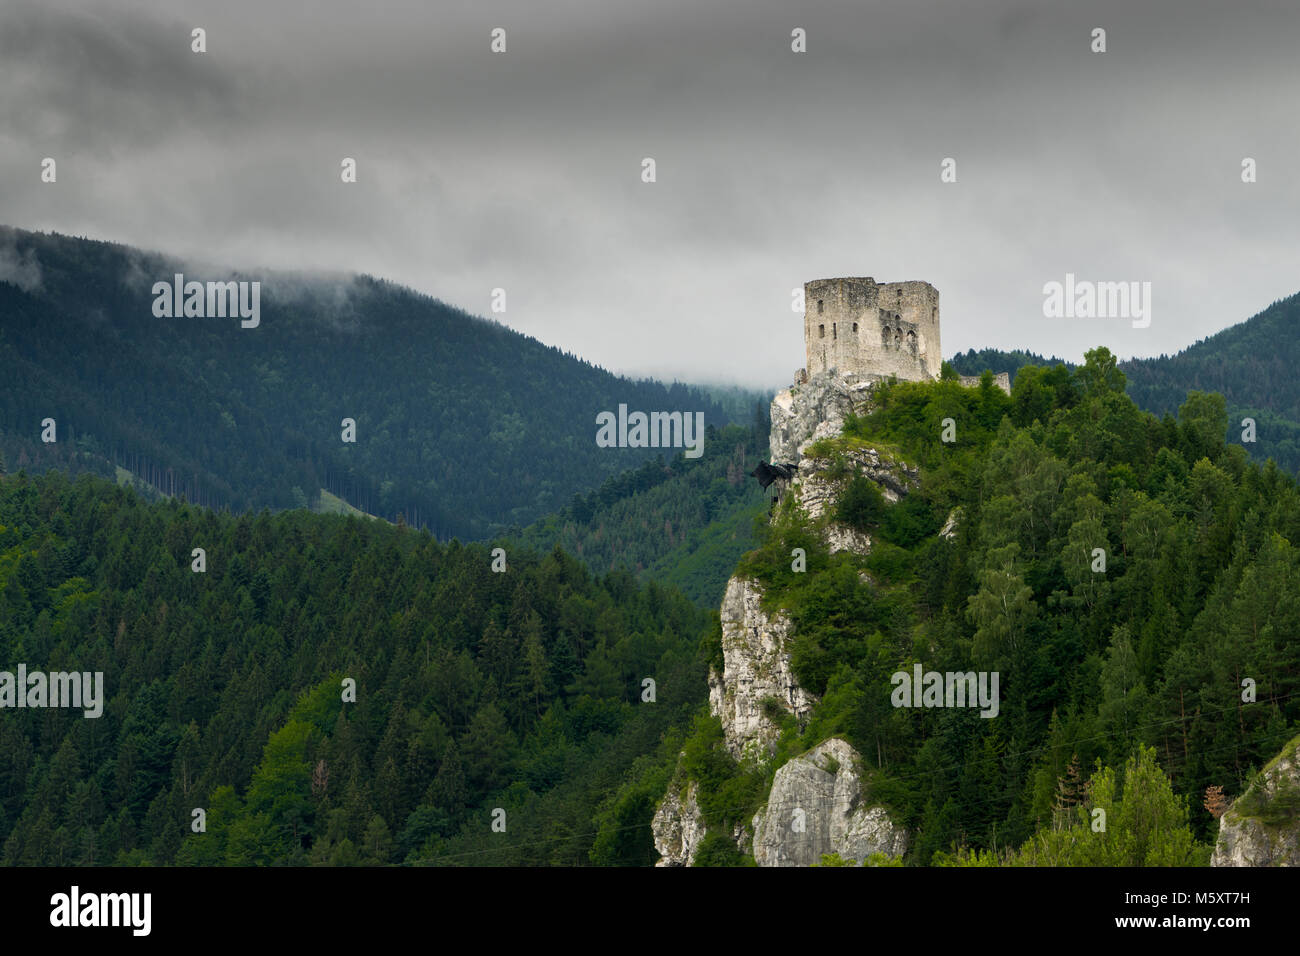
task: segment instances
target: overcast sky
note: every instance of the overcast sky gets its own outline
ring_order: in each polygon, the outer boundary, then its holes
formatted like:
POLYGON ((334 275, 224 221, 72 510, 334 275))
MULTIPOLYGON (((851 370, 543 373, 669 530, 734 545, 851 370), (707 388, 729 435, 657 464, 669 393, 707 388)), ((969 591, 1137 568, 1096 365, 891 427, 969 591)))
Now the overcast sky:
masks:
POLYGON ((1300 3, 1272 2, 815 2, 648 0, 641 2, 267 2, 0 0, 0 223, 113 240, 244 268, 351 270, 387 277, 486 316, 493 287, 507 289, 505 324, 619 372, 781 387, 803 363, 801 316, 791 311, 791 289, 812 278, 851 275, 932 282, 940 291, 943 351, 1019 347, 1074 359, 1098 343, 1126 357, 1174 352, 1300 289, 1300 3), (1079 279, 1152 282, 1152 322, 1043 317, 1044 282, 1079 279), (340 182, 341 158, 357 158, 358 183, 340 182), (58 160, 57 184, 39 182, 44 156, 58 160), (191 28, 206 28, 208 53, 191 53, 191 28), (1107 53, 1090 52, 1092 28, 1106 28, 1107 53), (506 29, 506 53, 489 51, 491 28, 506 29), (1257 160, 1258 182, 1241 183, 1242 158, 1257 160), (957 183, 939 181, 943 158, 956 159, 957 183), (656 159, 657 183, 641 182, 642 158, 656 159), (793 28, 807 30, 807 53, 791 52, 793 28))

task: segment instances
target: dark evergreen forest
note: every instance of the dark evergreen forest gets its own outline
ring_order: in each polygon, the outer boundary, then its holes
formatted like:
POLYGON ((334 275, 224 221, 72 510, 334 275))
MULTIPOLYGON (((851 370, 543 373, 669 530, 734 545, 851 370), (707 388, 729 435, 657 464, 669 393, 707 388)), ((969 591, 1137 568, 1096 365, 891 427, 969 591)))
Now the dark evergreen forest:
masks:
POLYGON ((867 444, 920 469, 920 487, 893 505, 865 478, 847 482, 834 517, 873 539, 869 555, 828 554, 818 526, 787 503, 772 516, 749 471, 768 454, 765 408, 743 410, 752 396, 625 380, 504 328, 371 278, 266 277, 260 328, 241 330, 237 320, 154 318, 149 286, 186 266, 111 244, 10 231, 4 235, 42 263, 38 288, 0 287, 0 667, 103 672, 108 694, 102 718, 62 709, 6 709, 0 722, 0 862, 7 864, 652 864, 651 816, 678 764, 698 782, 709 833, 699 864, 744 863, 729 834, 750 819, 783 761, 836 734, 864 755, 870 794, 915 834, 908 864, 1204 864, 1215 827, 1208 794, 1238 797, 1300 725, 1300 392, 1290 373, 1300 295, 1175 356, 1120 364, 1103 348, 1078 367, 990 349, 955 357, 948 372, 1012 371, 1013 394, 951 381, 881 385, 870 411, 812 450, 849 470, 849 452, 867 444), (706 703, 706 668, 719 665, 718 595, 735 571, 760 580, 769 606, 793 618, 792 669, 821 700, 806 728, 787 720, 775 760, 761 769, 731 762, 706 703), (594 415, 624 403, 643 410, 705 409, 710 426, 702 459, 673 450, 597 448, 594 415), (941 671, 995 670, 1002 676, 1000 715, 892 708, 889 675, 918 663, 941 671), (1141 800, 1160 827, 1137 842, 1074 840, 1099 801, 1120 822, 1141 800), (389 521, 311 513, 331 493, 389 521), (341 418, 357 420, 357 444, 339 442, 341 418), (1257 419, 1257 442, 1241 442, 1244 416, 1257 419), (57 420, 58 442, 39 440, 45 417, 57 420), (939 439, 943 419, 958 423, 956 443, 939 439), (793 573, 792 549, 806 551, 807 572, 793 573))
MULTIPOLYGON (((1300 294, 1276 302, 1246 321, 1230 327, 1171 356, 1130 360, 1119 363, 1127 381, 1127 392, 1138 406, 1158 416, 1176 412, 1189 391, 1214 392, 1224 396, 1228 414, 1227 433, 1240 442, 1245 417, 1256 421, 1256 440, 1243 445, 1255 460, 1263 462, 1271 458, 1292 476, 1300 470, 1300 378, 1293 371, 1300 366, 1300 294)), ((1010 352, 986 349, 957 354, 951 361, 955 369, 965 375, 979 375, 985 370, 1011 373, 1012 380, 1023 365, 1049 365, 1063 363, 1061 359, 1049 359, 1019 350, 1010 352)))
MULTIPOLYGON (((1300 729, 1300 489, 1277 465, 1252 463, 1241 445, 1225 442, 1228 420, 1222 395, 1191 392, 1173 416, 1143 413, 1126 394, 1126 377, 1107 350, 1097 349, 1080 368, 1024 366, 1009 398, 987 378, 979 389, 947 381, 882 386, 873 411, 809 450, 847 469, 854 448, 873 447, 920 469, 920 487, 896 504, 886 503, 872 481, 853 478, 840 496, 835 518, 872 536, 869 555, 829 554, 818 526, 788 498, 737 570, 762 582, 769 610, 786 612, 796 625, 790 663, 800 684, 822 698, 805 728, 786 715, 775 761, 762 768, 736 764, 721 746, 721 725, 700 707, 681 770, 700 785, 700 804, 710 831, 696 864, 744 863, 728 834, 750 820, 781 763, 832 736, 844 736, 864 757, 870 793, 917 835, 906 860, 914 864, 1205 865, 1217 826, 1204 804, 1212 787, 1235 799, 1300 729), (900 709, 891 704, 891 675, 918 665, 941 672, 999 672, 1001 704, 997 719, 983 719, 974 709, 900 709), (1106 839, 1086 840, 1092 808, 1105 808, 1112 822, 1106 839), (957 422, 956 442, 943 442, 941 421, 957 422), (792 567, 793 549, 806 549, 807 570, 792 567), (957 529, 950 539, 937 534, 951 518, 957 529)), ((1299 796, 1276 803, 1270 826, 1300 821, 1299 796)), ((714 667, 722 665, 716 628, 708 652, 714 667)), ((672 773, 676 754, 654 773, 672 773)))
POLYGON ((706 425, 725 425, 730 417, 705 391, 620 378, 567 353, 394 284, 362 276, 220 275, 123 245, 6 229, 0 235, 11 255, 39 262, 40 283, 29 291, 0 281, 0 447, 14 468, 91 471, 109 478, 129 472, 166 494, 236 511, 316 505, 322 488, 368 513, 429 529, 440 538, 480 539, 539 518, 641 462, 676 450, 596 447, 596 414, 605 410, 704 411, 706 425), (160 318, 153 316, 152 284, 180 273, 197 280, 261 280, 261 324, 248 330, 231 318, 160 318), (58 441, 43 443, 41 421, 55 419, 58 441), (344 418, 356 421, 356 443, 341 441, 344 418))
POLYGON ((618 572, 599 578, 561 552, 507 551, 505 572, 493 572, 489 548, 438 543, 430 534, 364 519, 294 512, 233 516, 174 501, 147 504, 134 492, 85 474, 74 481, 55 473, 0 477, 0 660, 53 670, 102 671, 107 688, 103 717, 87 720, 78 709, 5 709, 0 727, 0 860, 5 864, 569 864, 654 862, 647 822, 652 798, 611 806, 630 769, 664 750, 706 692, 699 645, 710 616, 680 595, 618 572), (191 570, 195 547, 206 550, 206 572, 191 570), (192 832, 194 808, 206 812, 206 833, 192 832), (505 833, 490 829, 496 808, 505 810, 505 833), (355 703, 345 701, 344 679, 355 680, 355 703))

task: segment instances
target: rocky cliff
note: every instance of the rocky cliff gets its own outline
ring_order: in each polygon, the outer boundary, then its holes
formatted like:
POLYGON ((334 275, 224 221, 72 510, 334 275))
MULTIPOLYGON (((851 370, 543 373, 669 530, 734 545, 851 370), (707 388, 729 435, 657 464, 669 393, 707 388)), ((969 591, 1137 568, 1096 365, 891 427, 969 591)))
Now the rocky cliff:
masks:
POLYGON ((769 443, 772 462, 797 464, 806 445, 823 438, 839 434, 848 414, 861 406, 867 399, 875 380, 856 375, 839 376, 831 372, 822 372, 802 384, 793 386, 777 394, 770 407, 771 428, 769 443))
POLYGON ((776 771, 767 806, 755 815, 753 823, 753 856, 759 866, 809 866, 819 862, 823 854, 836 853, 844 859, 861 861, 878 852, 894 858, 902 856, 907 847, 907 833, 892 823, 884 807, 865 805, 860 774, 860 755, 844 740, 832 737, 802 756, 793 759, 776 771))
POLYGON ((1220 829, 1210 866, 1300 866, 1300 736, 1289 742, 1277 758, 1270 762, 1249 789, 1229 807, 1220 820, 1220 829))
POLYGON ((777 707, 804 723, 816 699, 799 686, 791 670, 788 646, 793 627, 788 618, 780 614, 768 615, 760 605, 762 593, 756 582, 733 576, 728 583, 721 609, 723 668, 721 673, 711 670, 709 676, 710 711, 721 719, 727 748, 735 759, 769 757, 780 730, 764 711, 770 707, 777 707))
POLYGON ((822 534, 832 554, 844 551, 862 555, 870 551, 871 541, 868 535, 837 523, 832 518, 839 492, 850 478, 861 475, 876 483, 886 501, 897 502, 920 478, 916 469, 886 457, 875 448, 850 446, 838 449, 834 455, 812 453, 817 442, 840 435, 848 414, 867 410, 876 379, 855 375, 842 376, 822 372, 805 382, 780 392, 771 403, 770 461, 797 465, 797 473, 792 482, 792 494, 811 519, 822 523, 822 534))
MULTIPOLYGON (((731 835, 742 852, 751 852, 759 865, 811 865, 827 852, 859 860, 874 852, 897 856, 906 849, 906 834, 893 825, 882 807, 864 807, 859 772, 860 758, 848 743, 835 737, 777 769, 765 809, 754 818, 753 828, 739 827, 731 835), (806 830, 791 830, 794 809, 805 813, 806 830)), ((722 724, 724 745, 734 760, 758 763, 771 759, 781 731, 774 718, 787 713, 804 726, 818 699, 799 685, 789 664, 793 624, 785 615, 762 608, 763 590, 757 581, 735 575, 728 583, 720 611, 722 668, 709 673, 709 707, 722 724)), ((838 436, 849 413, 863 410, 875 380, 824 373, 778 394, 772 404, 771 461, 799 465, 790 492, 810 517, 821 524, 829 550, 865 554, 872 545, 869 536, 831 521, 835 499, 844 482, 859 474, 877 483, 886 499, 894 502, 916 484, 917 472, 867 447, 838 449, 833 457, 808 453, 813 442, 838 436)), ((658 808, 651 827, 661 866, 691 865, 707 831, 696 799, 696 784, 677 777, 658 808)))
POLYGON ((807 447, 799 463, 797 476, 792 483, 792 494, 811 519, 821 523, 822 535, 831 554, 845 551, 863 556, 870 551, 871 541, 867 534, 833 519, 840 492, 851 478, 861 476, 875 483, 886 501, 896 502, 918 483, 919 477, 918 469, 882 456, 876 449, 867 447, 847 447, 837 451, 833 457, 811 455, 807 447))
POLYGON ((653 819, 652 826, 656 849, 662 855, 656 866, 691 866, 706 833, 703 819, 696 798, 697 786, 692 780, 683 786, 681 780, 676 780, 671 785, 653 819))
MULTIPOLYGON (((785 615, 767 613, 761 606, 762 591, 756 582, 734 575, 729 581, 721 608, 723 671, 709 670, 709 711, 721 721, 725 747, 735 760, 763 761, 770 757, 780 732, 771 715, 771 707, 793 715, 804 723, 817 699, 797 684, 790 666, 789 639, 794 627, 785 615)), ((707 831, 696 798, 696 782, 675 779, 651 821, 654 844, 661 857, 658 866, 691 866, 707 831)), ((744 829, 733 834, 739 846, 747 853, 750 833, 744 829)))

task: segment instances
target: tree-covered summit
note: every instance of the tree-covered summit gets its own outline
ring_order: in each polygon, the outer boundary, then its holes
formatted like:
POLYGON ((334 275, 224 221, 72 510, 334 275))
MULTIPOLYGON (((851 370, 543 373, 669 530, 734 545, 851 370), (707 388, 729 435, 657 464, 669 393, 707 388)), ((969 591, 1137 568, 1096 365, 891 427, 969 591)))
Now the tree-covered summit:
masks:
MULTIPOLYGON (((1158 418, 1139 409, 1126 393, 1126 377, 1108 350, 1096 349, 1079 368, 1023 366, 1008 397, 987 379, 976 389, 951 381, 879 385, 867 412, 809 450, 844 481, 832 512, 814 522, 790 495, 736 573, 758 580, 766 607, 794 622, 789 661, 800 686, 821 697, 805 727, 773 710, 783 729, 774 760, 762 766, 736 765, 722 748, 717 719, 702 706, 680 771, 697 781, 709 839, 696 862, 740 862, 731 834, 757 811, 780 764, 831 737, 844 737, 862 756, 869 800, 883 804, 914 836, 908 863, 1205 864, 1217 823, 1203 805, 1214 787, 1234 799, 1300 726, 1300 489, 1275 464, 1253 464, 1240 444, 1229 443, 1223 396, 1192 391, 1174 415, 1158 418), (919 666, 928 671, 999 673, 1001 701, 993 720, 970 708, 898 707, 892 676, 919 666), (918 486, 891 505, 868 479, 854 475, 854 456, 865 446, 920 469, 918 486), (849 525, 872 539, 869 553, 828 552, 821 526, 827 519, 849 525), (1110 816, 1110 842, 1090 842, 1095 808, 1110 816)), ((721 667, 716 642, 709 658, 721 667)))

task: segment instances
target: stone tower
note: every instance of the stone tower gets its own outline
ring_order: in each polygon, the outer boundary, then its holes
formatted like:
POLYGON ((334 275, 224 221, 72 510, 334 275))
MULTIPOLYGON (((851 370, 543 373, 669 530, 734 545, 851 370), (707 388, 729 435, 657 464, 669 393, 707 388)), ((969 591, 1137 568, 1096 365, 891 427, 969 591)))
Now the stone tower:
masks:
POLYGON ((847 278, 816 279, 805 284, 805 317, 806 371, 809 376, 828 370, 917 381, 938 379, 941 369, 938 290, 924 280, 879 284, 872 278, 847 278))

